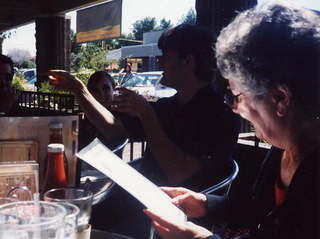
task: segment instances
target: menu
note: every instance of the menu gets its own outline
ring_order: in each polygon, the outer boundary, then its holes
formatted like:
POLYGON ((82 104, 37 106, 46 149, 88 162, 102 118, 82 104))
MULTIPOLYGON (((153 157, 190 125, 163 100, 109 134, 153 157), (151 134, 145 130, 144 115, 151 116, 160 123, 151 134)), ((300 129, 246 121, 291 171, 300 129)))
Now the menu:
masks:
POLYGON ((186 220, 185 214, 177 207, 171 203, 171 198, 158 187, 129 165, 116 155, 96 138, 86 147, 79 152, 77 156, 106 175, 123 188, 135 197, 148 208, 166 220, 173 223, 179 224, 186 220))

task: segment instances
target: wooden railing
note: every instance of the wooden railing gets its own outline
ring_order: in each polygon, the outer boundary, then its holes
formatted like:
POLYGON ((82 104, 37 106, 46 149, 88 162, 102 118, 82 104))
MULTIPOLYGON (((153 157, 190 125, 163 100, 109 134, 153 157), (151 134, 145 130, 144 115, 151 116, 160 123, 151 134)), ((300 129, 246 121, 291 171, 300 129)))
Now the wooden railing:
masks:
POLYGON ((18 102, 20 106, 25 107, 32 108, 47 109, 53 111, 57 111, 63 113, 76 113, 80 111, 78 103, 77 105, 76 103, 74 95, 68 94, 58 94, 38 92, 26 91, 16 91, 16 94, 18 98, 18 102))

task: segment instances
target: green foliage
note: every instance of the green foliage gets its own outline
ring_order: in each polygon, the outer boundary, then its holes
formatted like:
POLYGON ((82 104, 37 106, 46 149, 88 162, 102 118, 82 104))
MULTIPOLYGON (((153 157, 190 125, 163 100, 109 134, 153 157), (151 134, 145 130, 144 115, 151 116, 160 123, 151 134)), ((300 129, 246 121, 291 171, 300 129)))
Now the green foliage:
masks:
POLYGON ((12 87, 18 90, 27 90, 26 84, 26 80, 21 76, 15 76, 12 82, 12 87))
POLYGON ((141 20, 137 20, 134 24, 133 22, 133 29, 132 33, 133 33, 135 39, 138 40, 142 40, 143 38, 143 34, 144 32, 148 32, 154 30, 155 30, 156 25, 157 23, 155 17, 146 17, 141 20))
POLYGON ((106 64, 107 66, 106 55, 108 50, 104 48, 102 41, 91 42, 84 44, 77 44, 76 41, 76 34, 72 32, 71 33, 71 71, 74 72, 78 72, 84 69, 99 70, 103 69, 106 64))
POLYGON ((76 54, 80 53, 81 49, 81 44, 78 44, 76 41, 76 34, 72 29, 70 33, 71 45, 71 52, 75 54, 76 54))
POLYGON ((160 30, 165 30, 171 27, 172 27, 171 20, 167 20, 164 18, 160 20, 160 28, 159 26, 160 30))
POLYGON ((80 80, 86 85, 87 85, 89 77, 95 72, 92 71, 89 71, 85 72, 81 72, 74 74, 75 77, 80 80))
POLYGON ((47 82, 42 82, 39 87, 38 92, 48 93, 61 94, 69 94, 68 92, 55 89, 55 87, 50 84, 50 83, 46 81, 47 82))
POLYGON ((192 8, 190 8, 186 15, 185 14, 179 22, 181 23, 179 24, 196 24, 196 14, 194 9, 192 8))
POLYGON ((12 31, 0 32, 0 38, 5 39, 7 39, 11 37, 13 33, 14 35, 15 31, 15 30, 12 31))
POLYGON ((106 58, 107 50, 100 47, 93 43, 87 43, 84 47, 83 45, 80 55, 81 56, 80 63, 81 68, 85 69, 100 70, 107 64, 106 58))
POLYGON ((80 55, 81 49, 81 44, 78 44, 76 41, 76 34, 71 30, 70 36, 71 44, 71 51, 70 58, 71 70, 75 72, 79 71, 79 70, 81 67, 80 63, 81 59, 81 53, 80 55))
POLYGON ((36 66, 35 62, 34 62, 30 60, 26 60, 22 62, 21 65, 17 66, 23 68, 28 68, 26 69, 31 68, 36 68, 36 66))

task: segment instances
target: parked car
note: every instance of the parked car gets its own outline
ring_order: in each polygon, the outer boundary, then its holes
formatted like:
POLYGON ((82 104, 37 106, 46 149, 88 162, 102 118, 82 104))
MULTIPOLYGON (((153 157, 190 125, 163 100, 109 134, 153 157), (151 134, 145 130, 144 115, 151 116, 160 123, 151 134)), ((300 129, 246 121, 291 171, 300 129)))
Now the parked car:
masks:
POLYGON ((31 78, 32 79, 26 81, 26 85, 29 91, 37 91, 37 88, 35 84, 37 80, 36 74, 35 76, 31 78))
POLYGON ((168 87, 165 86, 160 83, 162 77, 163 77, 162 73, 164 72, 160 71, 154 71, 152 72, 147 72, 137 73, 131 78, 128 81, 123 84, 123 86, 136 91, 137 93, 146 97, 147 98, 157 98, 168 97, 173 96, 176 92, 176 90, 172 88, 168 87))
POLYGON ((31 91, 35 91, 37 90, 37 86, 36 88, 35 83, 37 80, 36 68, 31 68, 27 69, 20 69, 16 71, 16 75, 17 75, 24 78, 26 82, 26 90, 31 91))
POLYGON ((21 74, 27 82, 34 78, 35 76, 36 78, 36 68, 31 68, 27 69, 23 69, 19 70, 19 74, 21 74))

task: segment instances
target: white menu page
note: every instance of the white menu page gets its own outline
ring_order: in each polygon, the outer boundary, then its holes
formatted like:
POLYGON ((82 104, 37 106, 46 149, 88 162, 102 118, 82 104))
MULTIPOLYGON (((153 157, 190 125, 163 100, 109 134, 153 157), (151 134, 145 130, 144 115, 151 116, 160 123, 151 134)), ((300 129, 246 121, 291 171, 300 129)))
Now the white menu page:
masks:
POLYGON ((87 146, 78 153, 77 156, 106 175, 115 182, 135 197, 149 209, 153 211, 165 219, 173 223, 182 223, 186 218, 185 214, 171 202, 171 198, 157 186, 117 156, 96 138, 87 146))

